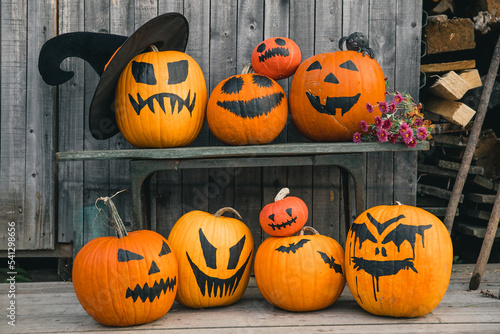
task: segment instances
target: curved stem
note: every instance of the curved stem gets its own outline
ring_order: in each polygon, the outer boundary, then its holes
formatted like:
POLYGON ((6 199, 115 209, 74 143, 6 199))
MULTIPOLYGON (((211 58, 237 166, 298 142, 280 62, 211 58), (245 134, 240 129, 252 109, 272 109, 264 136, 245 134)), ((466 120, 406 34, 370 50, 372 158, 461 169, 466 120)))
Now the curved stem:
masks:
POLYGON ((112 200, 113 197, 122 192, 126 190, 122 190, 109 197, 101 197, 96 200, 96 208, 97 206, 97 202, 100 200, 104 202, 108 209, 110 216, 110 221, 117 234, 117 237, 120 238, 127 236, 128 234, 126 230, 125 226, 121 218, 118 213, 117 209, 112 200))
POLYGON ((279 191, 274 200, 276 202, 283 199, 290 193, 289 188, 285 188, 287 187, 283 188, 279 191))
POLYGON ((317 230, 310 226, 305 226, 300 230, 299 235, 302 236, 304 235, 306 231, 309 232, 314 235, 319 235, 319 232, 317 230))
POLYGON ((214 214, 215 217, 219 217, 224 213, 228 211, 233 213, 237 215, 240 218, 238 219, 242 219, 241 215, 234 209, 230 207, 224 207, 220 209, 214 214))

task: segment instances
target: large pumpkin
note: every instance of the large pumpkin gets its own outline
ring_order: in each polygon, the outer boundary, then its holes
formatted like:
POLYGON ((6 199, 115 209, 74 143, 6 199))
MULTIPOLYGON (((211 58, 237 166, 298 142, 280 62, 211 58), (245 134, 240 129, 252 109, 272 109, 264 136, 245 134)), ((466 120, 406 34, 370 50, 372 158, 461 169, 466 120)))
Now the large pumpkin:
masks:
POLYGON ((299 46, 291 39, 283 37, 273 37, 267 39, 255 47, 252 53, 251 58, 252 67, 256 72, 267 76, 276 80, 288 78, 295 72, 301 61, 301 54, 299 46))
POLYGON ((385 100, 385 84, 384 75, 380 66, 376 60, 355 51, 338 51, 315 55, 304 61, 297 70, 293 79, 289 97, 290 111, 293 123, 300 133, 310 139, 317 141, 351 141, 354 133, 360 131, 359 121, 364 120, 373 124, 375 116, 382 115, 377 108, 371 114, 367 109, 367 103, 374 105, 381 101, 385 100))
POLYGON ((286 96, 281 86, 274 80, 261 74, 251 73, 244 73, 229 77, 218 84, 213 90, 210 96, 207 107, 207 119, 210 130, 217 139, 227 144, 233 145, 266 144, 275 139, 282 131, 286 123, 288 115, 288 105, 286 96))
POLYGON ((290 192, 288 188, 283 188, 276 196, 273 202, 266 205, 261 211, 259 217, 259 221, 262 228, 265 232, 272 236, 289 236, 299 231, 306 223, 308 219, 308 210, 307 206, 303 200, 294 196, 287 196, 290 192))
POLYGON ((75 292, 80 303, 87 313, 99 323, 110 326, 128 326, 147 323, 160 318, 168 312, 175 299, 178 283, 178 270, 177 261, 167 240, 158 233, 148 230, 144 230, 127 233, 110 198, 104 198, 110 208, 111 215, 118 233, 118 237, 102 237, 91 240, 79 251, 74 261, 72 275, 75 292))
POLYGON ((120 76, 115 92, 115 108, 117 123, 123 135, 129 143, 135 146, 145 148, 159 148, 185 146, 193 142, 200 132, 202 128, 205 116, 207 98, 206 83, 201 69, 194 59, 184 53, 176 51, 165 51, 157 52, 153 51, 138 55, 130 61, 120 76))
POLYGON ((425 315, 437 306, 445 294, 450 278, 452 266, 453 254, 451 239, 445 226, 436 216, 420 208, 399 204, 397 205, 384 205, 373 207, 359 215, 353 223, 349 231, 346 242, 346 278, 353 296, 361 307, 372 314, 400 317, 416 317, 425 315))
POLYGON ((330 237, 319 235, 317 231, 310 227, 304 227, 299 235, 286 237, 269 237, 260 245, 257 251, 254 266, 255 279, 259 290, 266 300, 273 305, 289 311, 311 311, 325 308, 333 304, 341 294, 345 286, 344 269, 344 252, 340 244, 330 237), (314 235, 305 235, 304 231, 312 231, 314 235))
POLYGON ((229 305, 239 300, 245 291, 248 284, 254 250, 253 238, 248 227, 238 219, 221 216, 224 212, 231 211, 240 216, 233 208, 223 208, 213 214, 197 210, 186 213, 176 222, 171 231, 168 238, 177 257, 179 265, 179 287, 177 297, 177 301, 186 306, 194 308, 202 308, 229 305))

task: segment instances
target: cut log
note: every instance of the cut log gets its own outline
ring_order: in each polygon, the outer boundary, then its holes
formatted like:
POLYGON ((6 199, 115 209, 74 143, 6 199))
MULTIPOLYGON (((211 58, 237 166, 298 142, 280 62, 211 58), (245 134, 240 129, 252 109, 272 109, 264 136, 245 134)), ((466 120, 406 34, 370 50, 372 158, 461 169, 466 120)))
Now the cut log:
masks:
MULTIPOLYGON (((421 195, 426 195, 444 199, 449 199, 451 194, 451 191, 437 187, 423 184, 418 184, 417 187, 417 193, 421 195)), ((462 202, 464 197, 462 194, 460 202, 462 202)))
POLYGON ((476 203, 483 204, 493 204, 495 200, 496 196, 497 195, 491 194, 490 194, 470 193, 465 194, 465 198, 469 201, 476 203))
MULTIPOLYGON (((445 160, 439 160, 438 162, 438 166, 446 169, 458 171, 460 169, 460 165, 462 165, 458 162, 454 162, 445 160)), ((471 175, 484 175, 484 168, 480 166, 475 166, 471 165, 468 174, 471 175)))
POLYGON ((463 103, 459 102, 453 101, 437 98, 429 98, 424 104, 425 109, 432 112, 440 115, 447 120, 453 123, 460 125, 464 127, 468 124, 476 112, 472 109, 463 103))
POLYGON ((464 60, 462 61, 450 62, 442 63, 424 64, 420 66, 420 71, 424 73, 439 73, 451 71, 458 71, 463 70, 472 69, 476 68, 476 64, 475 60, 464 60))
POLYGON ((469 87, 469 89, 473 89, 482 86, 482 83, 481 78, 477 69, 472 69, 468 70, 465 70, 458 73, 461 79, 468 83, 469 87))
POLYGON ((429 87, 429 91, 434 95, 442 98, 448 100, 458 100, 462 98, 467 91, 471 88, 469 83, 466 81, 454 71, 451 71, 438 78, 434 84, 429 87))
MULTIPOLYGON (((498 191, 499 183, 497 182, 492 181, 482 176, 477 175, 473 177, 474 178, 470 181, 474 184, 483 188, 488 189, 486 190, 498 191)), ((420 166, 419 169, 420 171, 420 166)))
POLYGON ((427 54, 436 54, 446 52, 471 49, 475 48, 474 22, 467 18, 458 18, 445 21, 446 22, 429 22, 424 28, 424 35, 427 45, 427 54))

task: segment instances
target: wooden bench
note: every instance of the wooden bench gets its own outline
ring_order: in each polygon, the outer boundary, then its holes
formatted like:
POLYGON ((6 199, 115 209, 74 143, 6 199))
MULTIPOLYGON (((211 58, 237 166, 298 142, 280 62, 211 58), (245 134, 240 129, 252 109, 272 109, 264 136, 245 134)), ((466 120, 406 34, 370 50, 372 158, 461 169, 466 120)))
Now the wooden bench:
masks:
MULTIPOLYGON (((143 184, 153 173, 161 171, 188 169, 237 167, 301 166, 307 165, 322 166, 337 166, 348 172, 354 180, 356 214, 363 212, 365 208, 365 188, 366 168, 365 153, 374 152, 428 150, 430 146, 428 142, 421 142, 414 148, 410 148, 402 144, 378 143, 374 142, 366 143, 326 143, 308 142, 306 143, 294 143, 242 146, 187 147, 164 149, 136 149, 96 151, 73 151, 56 153, 56 162, 120 159, 128 159, 130 165, 133 229, 138 230, 150 227, 144 208, 144 199, 143 184)), ((350 224, 350 219, 346 219, 346 224, 350 224)))

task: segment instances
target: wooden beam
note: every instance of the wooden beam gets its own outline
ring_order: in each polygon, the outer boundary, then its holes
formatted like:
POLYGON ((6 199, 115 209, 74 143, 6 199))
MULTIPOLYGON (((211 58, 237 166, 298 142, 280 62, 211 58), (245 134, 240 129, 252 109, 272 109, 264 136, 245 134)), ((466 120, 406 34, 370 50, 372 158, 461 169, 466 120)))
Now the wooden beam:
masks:
POLYGON ((424 103, 424 107, 426 110, 440 115, 447 120, 453 123, 460 125, 464 127, 468 124, 476 112, 465 104, 460 102, 453 101, 437 98, 428 98, 424 103))
POLYGON ((475 60, 461 60, 463 61, 448 62, 442 63, 424 64, 420 66, 420 71, 424 73, 439 73, 451 71, 457 71, 476 68, 476 64, 475 60))
POLYGON ((436 82, 429 87, 429 91, 434 95, 442 98, 448 100, 457 100, 461 99, 470 88, 470 84, 466 81, 454 71, 450 71, 436 80, 436 82))
POLYGON ((424 35, 427 45, 427 54, 436 54, 446 52, 471 49, 474 49, 476 45, 474 31, 474 23, 469 18, 459 18, 455 19, 451 19, 444 22, 437 21, 428 23, 424 28, 424 35))

